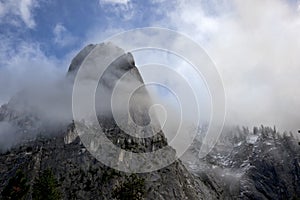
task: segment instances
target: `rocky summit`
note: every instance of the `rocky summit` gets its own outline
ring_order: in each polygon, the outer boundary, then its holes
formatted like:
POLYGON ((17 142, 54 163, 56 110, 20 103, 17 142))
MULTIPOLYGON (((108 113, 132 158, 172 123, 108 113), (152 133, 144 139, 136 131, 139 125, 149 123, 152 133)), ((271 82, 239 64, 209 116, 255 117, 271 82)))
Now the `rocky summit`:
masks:
MULTIPOLYGON (((4 142, 0 141, 1 146, 0 163, 0 199, 176 199, 300 199, 300 151, 297 139, 293 134, 282 134, 277 132, 275 128, 261 127, 250 131, 246 128, 229 128, 225 129, 217 145, 206 157, 200 159, 198 155, 201 145, 203 129, 199 129, 199 135, 183 157, 183 161, 177 159, 175 150, 170 147, 162 130, 150 137, 143 138, 134 136, 142 136, 146 133, 156 133, 157 127, 135 130, 134 134, 127 134, 118 125, 114 119, 110 100, 113 96, 113 89, 118 86, 124 94, 144 82, 136 66, 132 55, 110 43, 104 43, 95 45, 89 45, 76 55, 72 61, 65 79, 54 85, 55 92, 47 92, 49 98, 57 100, 55 104, 46 104, 49 108, 44 110, 45 104, 35 100, 31 100, 32 96, 28 88, 15 95, 7 104, 0 106, 0 122, 6 133, 4 142), (144 153, 167 147, 171 152, 165 159, 176 159, 172 164, 157 170, 145 173, 127 173, 110 168, 97 160, 89 151, 79 135, 90 134, 91 129, 86 128, 83 122, 82 126, 78 126, 77 122, 72 120, 72 115, 70 107, 72 101, 71 97, 72 87, 82 67, 87 67, 84 63, 89 57, 93 62, 92 67, 103 67, 100 61, 114 55, 119 55, 117 59, 109 64, 100 78, 95 97, 97 118, 105 135, 113 144, 121 149, 117 158, 106 157, 116 164, 128 164, 132 161, 124 159, 123 150, 138 153, 144 153), (122 79, 125 74, 127 78, 122 79)), ((142 89, 132 103, 133 107, 129 107, 130 116, 135 123, 142 125, 149 125, 150 118, 148 110, 151 103, 151 99, 146 89, 142 89)), ((85 70, 82 77, 88 81, 94 80, 98 81, 97 73, 92 70, 85 70)), ((128 123, 130 118, 124 115, 123 122, 128 123)), ((139 167, 150 167, 145 159, 145 165, 139 167)))
MULTIPOLYGON (((53 129, 54 134, 47 133, 44 120, 38 120, 42 118, 36 112, 32 113, 30 109, 23 112, 17 112, 18 105, 24 105, 19 100, 2 106, 0 113, 1 123, 7 123, 17 127, 21 139, 10 149, 1 154, 0 160, 0 191, 3 199, 11 199, 10 194, 14 199, 14 195, 18 195, 25 199, 36 199, 40 194, 38 185, 41 180, 47 181, 56 180, 52 192, 62 199, 200 199, 205 198, 205 193, 198 187, 199 183, 190 172, 188 172, 180 160, 162 169, 147 173, 134 174, 121 172, 104 165, 92 156, 82 143, 78 135, 74 122, 70 121, 69 125, 60 127, 60 129, 53 129), (30 134, 33 130, 38 133, 30 134), (19 180, 21 175, 23 181, 19 180)), ((128 71, 133 82, 143 82, 142 78, 134 64, 133 56, 110 43, 105 44, 89 45, 82 50, 72 61, 66 78, 69 82, 73 82, 80 67, 86 57, 90 55, 92 50, 98 49, 93 56, 105 57, 120 51, 122 55, 109 66, 104 73, 97 91, 97 97, 100 104, 97 108, 98 121, 103 125, 103 130, 108 138, 116 145, 123 149, 135 152, 147 152, 167 146, 167 141, 162 131, 152 137, 141 139, 128 135, 121 130, 113 119, 109 104, 113 88, 117 81, 128 71)), ((144 102, 143 106, 131 110, 134 119, 140 123, 147 121, 149 117, 145 110, 150 102, 144 102)), ((87 79, 93 79, 93 71, 87 75, 87 79)), ((174 149, 172 156, 176 156, 174 149)), ((144 90, 142 95, 147 95, 144 90)), ((214 197, 209 194, 210 198, 214 197)))

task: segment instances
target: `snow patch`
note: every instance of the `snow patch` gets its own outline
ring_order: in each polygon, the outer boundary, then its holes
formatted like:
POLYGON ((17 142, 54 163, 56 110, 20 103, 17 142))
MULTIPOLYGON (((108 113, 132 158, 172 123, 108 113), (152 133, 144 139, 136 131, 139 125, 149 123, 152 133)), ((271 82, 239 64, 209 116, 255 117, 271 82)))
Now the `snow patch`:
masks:
POLYGON ((248 136, 247 136, 246 140, 248 144, 255 144, 258 138, 258 135, 250 135, 248 136))

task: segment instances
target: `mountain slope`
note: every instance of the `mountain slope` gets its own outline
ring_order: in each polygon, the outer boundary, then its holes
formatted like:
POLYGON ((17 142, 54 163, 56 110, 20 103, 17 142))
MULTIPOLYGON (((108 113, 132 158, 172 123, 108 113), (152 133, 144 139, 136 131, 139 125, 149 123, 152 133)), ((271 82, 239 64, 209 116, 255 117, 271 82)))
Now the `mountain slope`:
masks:
MULTIPOLYGON (((52 127, 59 124, 59 128, 54 127, 50 134, 47 128, 47 120, 42 119, 38 112, 31 113, 30 109, 23 112, 14 112, 19 105, 23 106, 22 98, 16 98, 17 100, 2 106, 0 113, 0 120, 11 124, 19 130, 18 134, 21 138, 14 148, 0 155, 0 192, 11 186, 10 182, 20 170, 27 179, 27 183, 30 188, 24 197, 28 199, 35 195, 33 188, 39 177, 47 170, 51 170, 58 183, 57 189, 62 195, 62 199, 109 199, 116 198, 123 199, 128 197, 135 199, 215 199, 219 194, 210 191, 201 181, 196 181, 179 160, 161 170, 139 174, 129 174, 107 167, 94 158, 79 139, 77 130, 74 123, 70 121, 68 125, 51 123, 52 127), (36 134, 31 134, 34 130, 36 134)), ((103 58, 117 52, 123 55, 113 62, 104 73, 97 90, 97 94, 100 104, 96 105, 98 118, 107 137, 116 145, 125 150, 142 153, 168 146, 166 139, 161 131, 155 136, 143 139, 134 137, 121 130, 113 119, 110 107, 110 101, 112 90, 120 77, 129 71, 130 77, 125 81, 143 83, 142 79, 135 65, 131 54, 126 54, 119 48, 109 43, 108 44, 90 45, 81 51, 72 61, 66 79, 72 83, 79 68, 85 58, 93 52, 96 59, 103 58)), ((134 120, 141 124, 146 123, 150 119, 146 111, 152 101, 148 100, 131 110, 134 120)), ((86 77, 90 80, 94 78, 93 72, 88 72, 86 77)), ((13 185, 11 191, 16 192, 23 189, 13 185)), ((173 153, 169 159, 176 159, 176 154, 172 149, 173 153)), ((123 83, 124 91, 131 89, 123 83)), ((145 89, 140 95, 148 95, 145 89)), ((155 131, 146 129, 142 131, 155 131)), ((141 103, 137 99, 136 103, 141 103)))
MULTIPOLYGON (((231 128, 223 133, 218 144, 209 155, 197 162, 185 163, 188 167, 200 180, 210 182, 223 188, 223 198, 232 199, 295 199, 300 198, 300 148, 296 138, 292 135, 278 133, 275 128, 263 127, 258 128, 254 128, 251 133, 246 127, 242 130, 238 128, 231 128)), ((188 152, 196 157, 197 155, 199 143, 195 143, 188 152)))

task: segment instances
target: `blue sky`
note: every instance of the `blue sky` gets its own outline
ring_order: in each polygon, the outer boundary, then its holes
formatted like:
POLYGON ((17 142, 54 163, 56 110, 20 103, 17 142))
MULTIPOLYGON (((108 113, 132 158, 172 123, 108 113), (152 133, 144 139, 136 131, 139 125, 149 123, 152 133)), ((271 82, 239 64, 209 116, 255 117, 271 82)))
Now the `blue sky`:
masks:
MULTIPOLYGON (((54 56, 60 59, 74 49, 78 49, 84 45, 90 33, 95 30, 101 34, 109 29, 124 30, 139 27, 145 27, 151 25, 152 22, 164 17, 164 12, 158 12, 158 3, 153 1, 99 0, 89 0, 85 1, 79 0, 66 1, 56 0, 51 1, 45 0, 38 1, 36 0, 29 0, 15 1, 16 3, 9 3, 13 0, 7 1, 0 1, 2 5, 3 9, 10 9, 7 13, 2 14, 0 26, 0 33, 3 38, 14 37, 10 48, 17 48, 17 42, 22 41, 38 43, 42 51, 48 56, 54 56), (24 12, 20 14, 18 10, 22 10, 22 5, 18 5, 22 1, 27 2, 27 8, 29 13, 24 12)), ((172 6, 169 2, 168 7, 172 6)), ((1 8, 0 15, 1 17, 1 8)))

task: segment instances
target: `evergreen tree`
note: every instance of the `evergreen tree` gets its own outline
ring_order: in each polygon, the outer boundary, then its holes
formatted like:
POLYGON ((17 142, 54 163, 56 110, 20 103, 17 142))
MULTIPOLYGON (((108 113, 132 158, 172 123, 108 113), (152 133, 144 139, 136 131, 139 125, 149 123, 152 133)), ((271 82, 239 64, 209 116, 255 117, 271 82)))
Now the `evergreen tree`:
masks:
POLYGON ((57 200, 61 199, 61 194, 58 189, 58 183, 56 179, 53 174, 53 172, 49 169, 47 169, 40 175, 38 179, 36 179, 34 184, 33 187, 33 192, 32 196, 33 200, 57 200))
POLYGON ((29 190, 29 185, 27 185, 27 180, 24 174, 21 170, 18 170, 13 178, 11 178, 6 186, 3 190, 1 194, 3 199, 6 200, 10 200, 10 199, 14 200, 16 199, 21 200, 25 197, 29 190))
POLYGON ((113 192, 113 198, 114 198, 122 200, 139 200, 144 199, 145 191, 145 181, 143 178, 139 178, 136 174, 133 174, 128 177, 128 178, 121 186, 116 188, 113 192))

